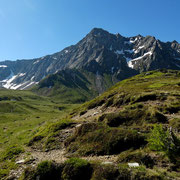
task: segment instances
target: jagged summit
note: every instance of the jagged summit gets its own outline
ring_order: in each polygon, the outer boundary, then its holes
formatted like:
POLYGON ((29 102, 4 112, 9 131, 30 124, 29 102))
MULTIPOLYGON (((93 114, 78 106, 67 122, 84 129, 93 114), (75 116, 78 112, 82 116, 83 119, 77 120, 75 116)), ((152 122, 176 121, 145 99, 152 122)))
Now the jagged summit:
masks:
POLYGON ((37 83, 49 74, 53 74, 59 71, 67 69, 72 69, 85 70, 92 73, 100 75, 107 74, 112 78, 120 80, 143 71, 152 70, 161 68, 176 69, 180 69, 180 45, 176 41, 164 43, 151 36, 142 37, 144 36, 139 35, 132 37, 124 37, 119 34, 112 34, 100 28, 94 28, 80 41, 76 45, 70 46, 57 53, 39 58, 28 60, 8 61, 0 62, 0 87, 3 87, 11 89, 26 89, 37 83))

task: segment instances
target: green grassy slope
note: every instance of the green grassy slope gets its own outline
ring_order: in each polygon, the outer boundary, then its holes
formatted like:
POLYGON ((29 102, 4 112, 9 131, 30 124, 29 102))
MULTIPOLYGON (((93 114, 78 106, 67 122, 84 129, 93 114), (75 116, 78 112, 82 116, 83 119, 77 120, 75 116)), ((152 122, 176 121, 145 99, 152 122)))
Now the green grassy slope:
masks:
MULTIPOLYGON (((3 114, 7 116, 7 121, 13 127, 14 122, 16 126, 12 132, 4 125, 1 129, 10 140, 7 144, 18 143, 22 145, 26 144, 35 151, 42 151, 44 154, 53 153, 52 150, 61 151, 62 147, 65 147, 66 153, 66 157, 72 157, 71 159, 61 163, 56 163, 49 161, 42 162, 36 167, 28 166, 21 179, 34 179, 38 178, 43 179, 47 177, 56 176, 55 179, 70 179, 82 177, 93 180, 98 179, 174 179, 180 178, 179 172, 180 168, 180 71, 162 70, 143 73, 120 82, 101 95, 86 103, 75 108, 68 116, 67 114, 71 107, 67 105, 60 105, 49 100, 49 98, 39 97, 29 92, 20 99, 15 100, 3 100, 2 102, 11 104, 10 108, 5 108, 3 114), (129 167, 128 163, 135 163, 139 163, 139 167, 129 167), (86 158, 94 158, 89 162, 73 157, 86 158), (16 114, 11 121, 10 113, 16 114), (13 109, 14 102, 19 108, 13 109), (45 124, 46 120, 51 123, 45 124), (26 112, 24 115, 21 109, 26 112), (87 169, 88 174, 84 173, 87 169), (26 103, 31 106, 25 106, 26 103), (62 111, 63 107, 66 112, 62 111), (66 119, 62 117, 66 115, 66 119), (28 118, 26 122, 25 116, 28 118), (14 134, 14 137, 9 134, 14 134), (30 97, 31 94, 34 98, 30 97)), ((16 147, 12 152, 7 149, 5 154, 1 158, 15 156, 24 150, 16 147)), ((14 168, 13 157, 12 160, 0 165, 5 169, 6 166, 14 168)), ((3 148, 6 148, 5 135, 0 139, 3 140, 3 148)), ((6 122, 2 120, 2 124, 6 122)), ((18 90, 16 96, 18 97, 18 90)))
POLYGON ((30 138, 36 133, 37 129, 43 125, 58 121, 60 119, 66 116, 66 115, 73 107, 78 105, 64 104, 58 104, 53 101, 49 98, 36 95, 29 91, 23 91, 5 90, 1 89, 0 92, 0 178, 8 173, 8 169, 12 169, 15 165, 13 162, 8 160, 4 161, 4 157, 10 155, 4 155, 10 150, 13 145, 17 147, 22 148, 28 143, 30 138))
MULTIPOLYGON (((95 161, 91 162, 94 168, 90 179, 100 177, 105 179, 109 177, 116 179, 119 177, 127 179, 179 179, 180 161, 180 135, 179 131, 180 125, 180 71, 162 70, 160 71, 154 71, 143 73, 118 83, 107 91, 93 100, 86 103, 75 109, 70 115, 74 123, 81 124, 70 137, 66 138, 64 142, 69 157, 84 157, 91 156, 98 157, 113 156, 117 157, 117 160, 108 166, 95 161), (127 164, 131 162, 137 162, 140 166, 137 168, 130 168, 127 164)), ((35 135, 36 139, 44 132, 42 130, 40 133, 35 135)), ((45 137, 41 140, 38 141, 43 145, 45 137)), ((51 143, 48 143, 49 147, 51 147, 51 143)))

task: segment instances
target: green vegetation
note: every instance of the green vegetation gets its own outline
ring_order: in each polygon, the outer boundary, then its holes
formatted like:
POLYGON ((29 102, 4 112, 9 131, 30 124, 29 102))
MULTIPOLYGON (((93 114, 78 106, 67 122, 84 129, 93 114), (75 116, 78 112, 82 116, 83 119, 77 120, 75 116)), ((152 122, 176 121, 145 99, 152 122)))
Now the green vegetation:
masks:
POLYGON ((142 165, 138 167, 131 168, 126 165, 128 164, 120 164, 116 165, 112 164, 102 164, 98 162, 88 162, 84 160, 77 158, 72 158, 61 164, 53 164, 55 163, 49 161, 45 161, 39 164, 38 164, 36 168, 26 169, 22 177, 21 176, 21 180, 36 180, 37 178, 41 180, 47 180, 51 178, 55 180, 61 179, 64 180, 75 180, 79 179, 96 180, 102 180, 107 179, 105 180, 120 179, 125 179, 129 180, 134 179, 136 180, 143 179, 149 180, 154 179, 162 180, 167 179, 174 179, 174 177, 179 177, 178 173, 172 172, 167 172, 160 168, 159 169, 155 168, 151 169, 146 167, 142 165))
POLYGON ((24 173, 21 178, 23 180, 36 180, 38 178, 40 180, 47 180, 51 179, 56 180, 60 179, 61 175, 61 166, 54 163, 50 161, 43 161, 39 163, 36 168, 27 168, 24 172, 24 173))
POLYGON ((74 135, 67 140, 65 144, 68 148, 67 149, 69 152, 81 155, 88 155, 92 154, 96 155, 100 155, 117 154, 125 150, 132 148, 136 149, 140 147, 145 145, 146 143, 144 134, 139 134, 137 131, 133 130, 126 129, 120 128, 110 128, 100 124, 92 123, 87 123, 85 124, 80 126, 76 131, 74 135))
POLYGON ((137 126, 138 125, 143 125, 143 123, 159 123, 157 122, 163 123, 167 122, 167 118, 161 113, 154 108, 148 107, 149 106, 144 106, 141 104, 133 104, 135 105, 128 106, 126 107, 122 110, 118 112, 114 113, 109 113, 101 115, 98 119, 98 121, 102 122, 102 121, 106 123, 108 126, 113 127, 117 127, 121 125, 133 125, 135 122, 137 126))
MULTIPOLYGON (((0 158, 0 177, 5 178, 11 169, 19 168, 19 165, 15 163, 17 159, 26 149, 26 144, 34 151, 40 151, 44 154, 60 150, 66 150, 66 157, 71 158, 66 161, 58 164, 51 161, 43 161, 34 167, 28 165, 21 179, 28 180, 40 178, 42 180, 54 175, 54 179, 89 179, 93 180, 98 179, 157 179, 176 179, 180 178, 178 172, 180 169, 180 136, 179 132, 180 122, 180 71, 161 70, 143 73, 120 82, 101 95, 90 101, 80 106, 68 104, 62 104, 58 98, 64 96, 63 102, 72 98, 72 102, 82 102, 82 94, 87 98, 85 92, 94 82, 95 78, 87 82, 86 74, 76 74, 80 81, 76 84, 71 85, 76 92, 71 92, 73 97, 63 92, 61 88, 45 94, 50 97, 44 97, 36 95, 28 91, 0 91, 0 107, 2 112, 0 116, 0 149, 1 153, 0 158), (89 162, 79 158, 90 158, 86 156, 90 156, 95 159, 89 162), (127 164, 136 162, 140 165, 136 167, 132 167, 127 164), (85 89, 79 93, 78 84, 85 89), (12 149, 9 148, 15 144, 12 149), (102 159, 102 163, 98 158, 102 159)), ((66 84, 65 92, 70 85, 60 76, 56 79, 53 75, 54 87, 58 89, 59 85, 56 84, 59 79, 66 84)), ((45 87, 51 83, 45 81, 38 93, 43 93, 45 87)), ((107 81, 104 85, 110 86, 111 81, 108 75, 104 75, 107 81)), ((65 74, 72 80, 70 74, 65 74)), ((95 89, 91 90, 94 94, 95 89)))
MULTIPOLYGON (((76 113, 99 106, 103 105, 105 107, 120 107, 125 105, 132 104, 139 102, 143 102, 144 103, 150 101, 165 101, 165 104, 162 106, 165 108, 169 106, 179 106, 179 95, 180 85, 179 87, 180 79, 180 72, 178 71, 174 71, 168 70, 166 71, 162 70, 162 72, 158 71, 152 71, 138 75, 128 79, 122 81, 118 83, 114 86, 112 87, 106 92, 100 96, 99 96, 93 100, 86 103, 80 108, 76 111, 76 113), (162 86, 157 85, 159 83, 164 84, 166 85, 162 86), (172 99, 174 98, 173 102, 170 101, 171 97, 172 99)), ((179 110, 178 108, 177 111, 179 110)))
MULTIPOLYGON (((59 104, 46 97, 38 96, 31 92, 30 91, 6 90, 1 89, 0 92, 0 152, 0 179, 8 174, 11 169, 18 167, 15 163, 15 158, 21 153, 23 153, 23 148, 37 132, 42 125, 48 126, 51 123, 55 122, 57 124, 52 126, 52 131, 55 131, 62 126, 67 125, 65 122, 59 123, 59 119, 63 119, 73 107, 78 105, 64 104, 59 104)), ((69 123, 69 121, 66 122, 69 123)))
POLYGON ((21 147, 19 147, 15 145, 13 146, 8 147, 2 154, 1 157, 1 161, 4 160, 8 160, 16 158, 17 156, 23 152, 24 152, 24 149, 21 147))
POLYGON ((62 175, 62 179, 67 180, 86 179, 87 179, 87 180, 91 178, 92 169, 90 165, 90 163, 85 160, 84 160, 77 158, 72 158, 68 160, 65 163, 64 170, 63 168, 62 175))
POLYGON ((36 180, 37 178, 41 180, 47 180, 51 179, 56 180, 60 179, 67 180, 88 179, 87 180, 91 178, 92 170, 90 163, 85 160, 77 158, 72 158, 61 164, 56 164, 50 161, 44 161, 38 164, 37 167, 33 168, 27 168, 21 178, 23 180, 36 180))
POLYGON ((163 125, 155 125, 148 138, 149 146, 151 150, 157 151, 161 151, 165 153, 169 157, 171 161, 179 166, 180 164, 180 140, 173 132, 169 132, 168 130, 165 131, 162 126, 163 125))
POLYGON ((173 148, 171 142, 172 144, 169 132, 164 130, 162 126, 163 125, 155 125, 148 139, 150 149, 152 150, 159 151, 163 151, 168 152, 169 149, 173 148))

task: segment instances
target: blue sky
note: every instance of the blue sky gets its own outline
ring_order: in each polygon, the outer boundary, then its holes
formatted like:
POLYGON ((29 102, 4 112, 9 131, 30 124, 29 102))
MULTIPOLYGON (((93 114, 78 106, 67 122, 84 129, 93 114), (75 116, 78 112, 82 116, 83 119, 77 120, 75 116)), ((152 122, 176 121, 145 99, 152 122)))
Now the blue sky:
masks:
POLYGON ((100 27, 112 33, 119 33, 124 36, 134 36, 138 34, 145 35, 151 35, 163 41, 171 41, 176 40, 180 43, 180 0, 152 0, 148 1, 144 0, 0 0, 0 61, 5 60, 27 59, 32 58, 39 57, 57 52, 68 46, 76 43, 80 40, 94 27, 100 27))

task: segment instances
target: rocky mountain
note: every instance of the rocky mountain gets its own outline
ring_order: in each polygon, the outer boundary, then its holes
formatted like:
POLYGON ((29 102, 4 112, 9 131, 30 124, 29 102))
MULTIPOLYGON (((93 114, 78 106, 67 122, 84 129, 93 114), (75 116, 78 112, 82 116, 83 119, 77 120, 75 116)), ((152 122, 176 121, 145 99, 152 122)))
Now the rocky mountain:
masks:
MULTIPOLYGON (((63 76, 63 70, 72 69, 70 70, 84 71, 92 73, 96 79, 95 81, 98 81, 99 77, 104 77, 104 74, 108 75, 112 78, 111 83, 113 84, 118 81, 136 74, 143 71, 152 70, 161 68, 176 69, 180 69, 180 44, 176 41, 164 43, 151 36, 144 37, 140 35, 133 37, 124 37, 119 34, 112 34, 102 29, 94 28, 88 35, 75 45, 68 47, 57 53, 39 58, 28 60, 6 61, 0 63, 0 87, 11 89, 27 89, 38 83, 48 75, 57 73, 63 76)), ((102 89, 97 89, 98 92, 104 91, 105 87, 102 89)))

